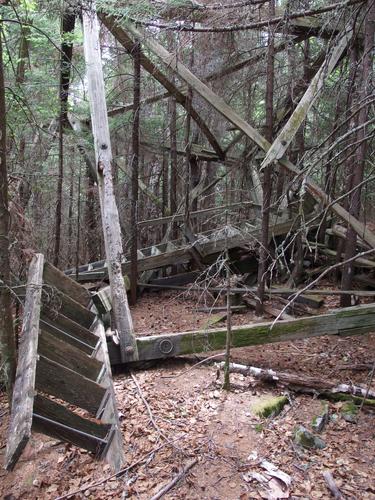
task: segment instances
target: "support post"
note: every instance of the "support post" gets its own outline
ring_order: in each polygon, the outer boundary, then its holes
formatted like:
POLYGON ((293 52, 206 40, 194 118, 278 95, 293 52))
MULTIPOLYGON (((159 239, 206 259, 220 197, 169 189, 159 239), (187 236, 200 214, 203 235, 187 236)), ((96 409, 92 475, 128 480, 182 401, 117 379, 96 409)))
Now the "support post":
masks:
POLYGON ((121 267, 121 262, 124 255, 122 245, 119 217, 114 195, 112 173, 112 158, 103 73, 99 37, 99 28, 94 1, 83 8, 82 15, 84 38, 84 49, 90 106, 91 122, 94 141, 100 203, 106 253, 114 314, 120 339, 121 357, 123 362, 138 360, 137 347, 121 267))

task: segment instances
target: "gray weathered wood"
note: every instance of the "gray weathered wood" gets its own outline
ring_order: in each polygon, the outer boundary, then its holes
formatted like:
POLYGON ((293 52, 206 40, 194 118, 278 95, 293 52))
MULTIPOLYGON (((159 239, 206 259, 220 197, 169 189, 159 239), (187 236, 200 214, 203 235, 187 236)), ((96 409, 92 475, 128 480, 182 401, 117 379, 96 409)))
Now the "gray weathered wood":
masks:
MULTIPOLYGON (((371 332, 375 329, 375 304, 367 304, 335 310, 329 313, 320 315, 293 319, 275 323, 271 322, 259 323, 234 327, 232 333, 232 347, 241 347, 310 338, 327 335, 354 335, 371 332)), ((181 355, 219 350, 226 346, 226 328, 198 331, 157 335, 137 338, 138 347, 140 360, 159 359, 181 355)), ((113 344, 109 344, 111 364, 122 363, 119 354, 113 344)))
POLYGON ((88 329, 61 314, 44 307, 41 314, 41 321, 40 328, 54 335, 58 338, 72 345, 81 349, 89 354, 91 354, 97 343, 97 340, 88 329))
POLYGON ((53 335, 42 330, 39 335, 38 354, 39 354, 68 368, 91 380, 96 381, 98 376, 102 369, 102 363, 86 354, 80 349, 73 346, 65 340, 59 339, 53 335))
POLYGON ((281 159, 284 155, 298 130, 305 119, 307 114, 322 88, 326 79, 334 69, 346 48, 353 35, 353 28, 346 27, 343 34, 339 40, 335 42, 333 49, 328 55, 320 69, 312 80, 306 91, 288 121, 283 128, 268 150, 264 159, 261 165, 261 169, 264 169, 274 161, 281 159))
POLYGON ((121 261, 123 254, 119 217, 114 195, 112 175, 112 156, 105 95, 105 91, 101 57, 98 23, 94 1, 82 11, 84 39, 84 49, 90 106, 91 122, 94 140, 96 162, 98 171, 98 181, 103 229, 111 290, 113 308, 116 320, 116 325, 119 332, 122 357, 124 362, 137 359, 137 346, 135 340, 132 321, 128 304, 121 267, 121 261))
POLYGON ((95 416, 105 395, 106 389, 95 382, 86 378, 74 371, 62 365, 40 355, 37 364, 35 385, 36 389, 56 397, 86 410, 95 416))
POLYGON ((46 434, 54 438, 72 443, 74 445, 88 450, 99 456, 105 448, 109 434, 111 429, 111 425, 102 423, 84 418, 58 403, 42 396, 38 394, 35 398, 34 405, 34 413, 32 427, 34 431, 46 434))
MULTIPOLYGON (((149 36, 140 28, 136 28, 131 22, 124 22, 127 32, 137 39, 141 41, 142 45, 149 49, 165 64, 171 69, 226 119, 253 141, 262 149, 267 152, 271 145, 264 137, 241 117, 221 98, 217 95, 206 85, 193 74, 175 55, 170 53, 150 36, 149 36)), ((349 214, 342 206, 337 203, 333 203, 330 197, 308 176, 304 176, 305 185, 310 194, 317 197, 332 211, 352 227, 357 234, 373 248, 375 248, 375 234, 368 229, 363 223, 349 214)), ((278 161, 286 170, 294 176, 298 176, 302 173, 294 164, 284 157, 278 161)), ((118 38, 121 33, 121 29, 116 25, 116 32, 112 30, 113 35, 118 38)), ((109 24, 116 24, 116 20, 110 18, 109 24)), ((106 22, 106 16, 102 16, 103 22, 106 22)))
POLYGON ((82 286, 72 279, 67 276, 61 271, 48 262, 45 262, 44 267, 43 278, 43 282, 58 289, 66 295, 67 295, 74 300, 79 303, 84 307, 90 306, 91 298, 89 292, 82 286))
POLYGON ((18 358, 18 362, 15 385, 13 390, 12 409, 8 433, 6 454, 5 459, 5 465, 6 469, 11 470, 14 466, 23 450, 30 436, 31 432, 37 354, 42 287, 43 265, 44 258, 42 254, 36 254, 32 260, 29 269, 25 303, 24 308, 22 328, 18 358))
POLYGON ((106 388, 109 394, 108 400, 105 406, 97 417, 101 419, 102 422, 111 424, 111 429, 112 435, 107 447, 103 451, 102 458, 112 465, 116 471, 120 469, 125 462, 121 429, 116 401, 116 395, 113 383, 111 368, 107 346, 107 342, 103 324, 99 319, 92 332, 101 340, 101 345, 96 354, 96 359, 100 361, 104 364, 104 369, 102 373, 102 377, 99 382, 102 386, 106 388))

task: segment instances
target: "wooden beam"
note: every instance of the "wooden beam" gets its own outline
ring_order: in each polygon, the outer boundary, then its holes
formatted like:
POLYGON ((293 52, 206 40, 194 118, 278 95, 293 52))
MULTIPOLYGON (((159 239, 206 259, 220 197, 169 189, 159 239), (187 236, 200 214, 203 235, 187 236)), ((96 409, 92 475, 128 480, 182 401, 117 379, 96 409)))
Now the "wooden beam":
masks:
POLYGON ((101 344, 96 354, 96 359, 102 362, 104 366, 104 370, 102 372, 102 376, 99 382, 108 392, 109 396, 107 402, 100 412, 97 416, 101 421, 111 425, 111 439, 107 446, 103 451, 102 458, 112 465, 116 471, 120 470, 125 461, 121 428, 116 402, 116 395, 112 377, 111 367, 110 362, 107 345, 107 341, 102 321, 98 320, 97 324, 93 329, 93 334, 100 340, 101 344))
POLYGON ((98 184, 103 228, 113 308, 116 320, 116 326, 119 333, 122 358, 124 362, 137 359, 137 348, 135 340, 132 321, 128 304, 121 267, 121 259, 124 253, 122 246, 121 232, 118 213, 113 188, 112 171, 112 155, 106 103, 99 37, 99 28, 94 1, 82 11, 84 39, 84 49, 90 106, 91 120, 94 141, 96 162, 98 171, 98 184))
POLYGON ((10 471, 14 466, 22 452, 30 437, 31 433, 36 367, 41 303, 43 266, 44 258, 42 254, 36 254, 33 258, 29 268, 25 302, 23 315, 22 332, 20 340, 17 371, 12 400, 12 408, 8 432, 6 453, 5 458, 5 468, 10 471))
MULTIPOLYGON (((366 304, 360 306, 338 309, 326 314, 295 319, 274 323, 268 322, 232 327, 232 347, 241 347, 312 338, 329 335, 355 335, 375 331, 375 304, 366 304)), ((194 353, 214 351, 225 348, 227 328, 221 328, 202 331, 197 331, 156 335, 137 338, 138 347, 140 360, 159 359, 194 353)), ((111 348, 111 364, 122 363, 119 354, 112 345, 111 348)))
MULTIPOLYGON (((247 208, 252 208, 258 211, 260 210, 260 206, 252 202, 240 202, 236 203, 215 207, 204 209, 197 211, 190 212, 189 216, 192 218, 200 218, 208 216, 216 213, 217 212, 222 212, 226 210, 239 210, 247 208)), ((176 214, 171 216, 152 219, 141 221, 138 224, 139 227, 145 227, 158 225, 162 225, 166 224, 170 222, 181 222, 184 220, 185 214, 176 214)))
POLYGON ((261 169, 264 169, 274 161, 281 159, 285 154, 296 133, 305 119, 307 114, 323 87, 324 83, 336 66, 342 55, 346 49, 353 35, 353 28, 348 26, 344 30, 343 34, 336 40, 332 50, 327 56, 321 67, 312 80, 291 116, 268 150, 264 159, 261 165, 261 169))
MULTIPOLYGON (((137 38, 146 47, 190 86, 215 109, 225 118, 240 130, 266 152, 270 149, 271 145, 264 137, 241 117, 221 98, 217 95, 206 85, 200 80, 185 66, 178 59, 175 54, 170 53, 150 36, 145 33, 142 29, 136 28, 133 24, 123 21, 127 31, 133 36, 137 38)), ((328 195, 309 177, 304 175, 304 182, 307 189, 313 196, 317 197, 332 211, 353 228, 355 232, 373 248, 375 248, 375 234, 369 230, 366 226, 357 219, 352 216, 339 203, 334 203, 328 195)), ((279 159, 279 163, 293 176, 300 176, 302 173, 294 164, 284 157, 279 159)), ((117 38, 116 34, 124 32, 121 28, 117 27, 113 33, 117 38)), ((116 20, 111 17, 111 23, 115 24, 116 20)), ((102 15, 103 22, 105 22, 106 16, 102 15)))
MULTIPOLYGON (((220 145, 205 122, 200 115, 192 105, 191 100, 182 92, 178 88, 164 73, 160 71, 154 63, 142 52, 141 55, 141 64, 145 70, 153 76, 157 80, 173 95, 178 103, 183 106, 193 119, 206 137, 211 146, 220 158, 224 159, 225 155, 220 145)), ((131 55, 132 54, 136 45, 134 40, 119 26, 115 17, 99 13, 98 16, 106 27, 131 55)))

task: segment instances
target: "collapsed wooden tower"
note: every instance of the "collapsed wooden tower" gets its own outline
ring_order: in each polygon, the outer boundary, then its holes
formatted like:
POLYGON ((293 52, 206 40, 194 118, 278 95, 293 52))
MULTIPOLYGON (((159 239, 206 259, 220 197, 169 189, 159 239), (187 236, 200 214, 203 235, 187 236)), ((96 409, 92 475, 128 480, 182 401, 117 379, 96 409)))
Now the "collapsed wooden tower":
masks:
MULTIPOLYGON (((138 337, 134 335, 123 276, 130 271, 132 261, 124 255, 118 213, 113 192, 112 173, 112 157, 99 40, 98 19, 93 2, 89 8, 83 10, 84 44, 88 80, 92 128, 95 148, 95 163, 92 173, 98 183, 106 256, 106 260, 92 263, 62 273, 44 260, 42 254, 37 254, 31 263, 26 287, 22 334, 6 456, 6 468, 12 469, 29 439, 32 429, 87 449, 119 469, 124 461, 121 436, 111 372, 111 365, 150 360, 219 349, 225 345, 226 329, 138 337), (100 313, 113 309, 120 343, 107 342, 100 313), (81 281, 109 279, 111 293, 93 296, 74 279, 81 281)), ((234 163, 190 101, 187 85, 198 94, 242 135, 254 142, 264 153, 261 169, 273 165, 284 169, 295 178, 303 174, 286 156, 289 145, 327 78, 345 52, 353 34, 351 26, 345 26, 340 33, 335 32, 336 42, 303 94, 297 107, 279 134, 271 144, 172 54, 130 22, 121 22, 101 11, 99 18, 126 50, 132 54, 141 47, 140 64, 190 113, 213 150, 196 147, 196 156, 234 163), (167 69, 172 71, 186 84, 180 88, 168 74, 167 69), (153 55, 152 61, 144 52, 145 48, 153 55), (164 73, 153 59, 166 68, 164 73)), ((356 335, 373 331, 375 324, 375 304, 342 309, 322 315, 271 323, 262 323, 233 328, 233 348, 328 335, 356 335)), ((198 236, 191 233, 190 228, 182 224, 185 238, 138 250, 138 271, 145 273, 158 269, 198 260, 204 265, 207 259, 229 248, 240 247, 259 236, 259 219, 254 212, 255 225, 245 224, 243 230, 219 236, 216 231, 198 236)), ((375 249, 375 235, 363 224, 330 198, 310 177, 303 177, 308 193, 354 230, 366 244, 375 249)), ((276 217, 271 222, 270 237, 286 235, 293 225, 295 219, 283 216, 282 221, 276 217)), ((311 23, 305 27, 306 19, 294 19, 291 24, 300 36, 304 29, 312 30, 311 23)), ((144 225, 179 221, 184 223, 184 214, 173 214, 168 221, 144 221, 144 225)), ((259 212, 259 207, 254 199, 250 208, 259 212)), ((151 277, 143 273, 145 283, 151 277)))

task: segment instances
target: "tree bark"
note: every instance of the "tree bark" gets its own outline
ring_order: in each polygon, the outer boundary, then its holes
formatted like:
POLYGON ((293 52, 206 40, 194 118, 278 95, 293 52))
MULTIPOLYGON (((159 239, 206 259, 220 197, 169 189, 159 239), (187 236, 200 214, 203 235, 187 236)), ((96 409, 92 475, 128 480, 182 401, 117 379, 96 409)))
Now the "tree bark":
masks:
POLYGON ((134 66, 133 99, 134 104, 133 113, 132 151, 132 159, 131 182, 132 186, 131 193, 131 253, 130 294, 131 304, 134 305, 137 299, 137 281, 138 277, 137 266, 138 254, 137 256, 138 246, 138 231, 137 227, 138 219, 138 187, 139 165, 139 138, 140 116, 140 78, 141 74, 140 57, 140 45, 137 45, 133 55, 134 61, 134 66))
MULTIPOLYGON (((262 213, 261 243, 259 251, 258 278, 258 298, 256 310, 256 314, 260 317, 263 313, 263 305, 266 281, 266 275, 269 252, 269 233, 270 211, 272 188, 272 169, 270 164, 264 169, 262 186, 263 190, 262 213)), ((267 140, 272 143, 273 127, 273 104, 274 82, 274 33, 271 27, 268 33, 267 75, 266 88, 266 118, 265 135, 267 140)), ((269 13, 270 17, 275 16, 275 4, 274 0, 270 0, 269 7, 269 13)))
MULTIPOLYGON (((367 129, 364 125, 368 118, 369 110, 369 106, 362 106, 358 115, 358 125, 363 125, 358 131, 356 135, 356 139, 359 144, 355 157, 356 161, 356 166, 352 180, 352 192, 350 196, 349 213, 353 216, 358 219, 360 215, 361 203, 361 183, 364 177, 365 163, 367 148, 367 142, 365 139, 367 129)), ((358 102, 363 102, 372 93, 371 84, 371 80, 373 60, 373 52, 375 28, 375 1, 369 0, 367 4, 368 9, 365 22, 365 34, 364 47, 362 59, 361 83, 358 98, 358 102)), ((356 252, 357 234, 350 225, 348 228, 345 249, 345 261, 353 257, 356 252)), ((354 267, 352 262, 344 266, 342 275, 341 288, 344 290, 351 289, 354 272, 354 267)), ((341 306, 345 307, 350 305, 351 296, 343 295, 341 298, 341 306)))
POLYGON ((15 379, 16 365, 16 351, 11 304, 10 285, 10 269, 9 240, 10 218, 8 203, 8 178, 6 158, 6 146, 7 142, 6 133, 6 108, 5 95, 4 72, 2 49, 3 30, 0 30, 0 115, 2 118, 0 121, 0 312, 0 365, 1 369, 0 374, 0 382, 4 382, 8 397, 9 404, 11 404, 13 387, 15 379))

